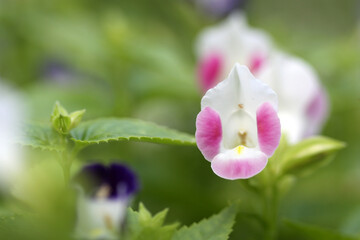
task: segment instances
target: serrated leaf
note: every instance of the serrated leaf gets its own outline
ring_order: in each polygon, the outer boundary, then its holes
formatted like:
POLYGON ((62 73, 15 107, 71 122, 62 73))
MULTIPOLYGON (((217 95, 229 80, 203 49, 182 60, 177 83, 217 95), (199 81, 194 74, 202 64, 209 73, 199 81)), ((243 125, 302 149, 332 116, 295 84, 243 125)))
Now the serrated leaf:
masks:
POLYGON ((84 122, 70 132, 73 141, 86 145, 111 141, 122 141, 122 140, 159 143, 186 145, 194 145, 196 144, 194 136, 174 130, 152 123, 134 119, 110 118, 106 118, 84 122))
POLYGON ((18 137, 17 142, 22 145, 40 149, 44 150, 57 151, 63 151, 64 149, 59 142, 59 138, 58 134, 49 124, 35 123, 30 123, 23 126, 22 136, 18 137))
POLYGON ((326 137, 319 136, 317 137, 309 138, 293 146, 289 146, 285 153, 282 155, 280 170, 282 174, 286 174, 301 175, 307 174, 311 172, 317 168, 325 165, 329 163, 333 158, 336 152, 341 149, 345 147, 345 143, 326 137))
POLYGON ((287 220, 283 222, 285 223, 285 229, 283 229, 283 239, 292 239, 297 240, 295 239, 317 240, 321 239, 332 240, 353 240, 358 239, 343 235, 332 230, 325 229, 317 226, 314 226, 306 224, 294 222, 287 220))
POLYGON ((127 229, 128 227, 127 239, 136 240, 146 240, 150 239, 163 240, 170 240, 174 233, 178 225, 179 224, 163 225, 167 214, 168 210, 166 209, 153 216, 151 214, 145 207, 141 202, 139 206, 139 211, 137 212, 129 208, 127 218, 127 229))
POLYGON ((223 210, 218 214, 213 216, 208 219, 205 219, 197 223, 192 224, 190 227, 185 226, 176 232, 172 239, 173 240, 224 240, 228 239, 231 232, 232 232, 232 228, 235 222, 235 218, 237 211, 236 207, 237 206, 233 205, 223 210))

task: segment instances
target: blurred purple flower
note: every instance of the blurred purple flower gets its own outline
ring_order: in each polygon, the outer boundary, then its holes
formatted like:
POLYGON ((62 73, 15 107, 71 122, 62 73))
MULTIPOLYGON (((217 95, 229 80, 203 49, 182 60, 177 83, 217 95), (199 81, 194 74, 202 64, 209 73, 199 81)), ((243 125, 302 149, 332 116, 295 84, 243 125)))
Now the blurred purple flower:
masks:
POLYGON ((107 239, 115 237, 119 232, 125 216, 128 204, 132 197, 137 191, 139 187, 137 178, 133 172, 127 167, 121 164, 113 163, 107 167, 101 164, 93 164, 84 167, 75 179, 80 189, 80 194, 78 200, 78 207, 77 211, 78 217, 76 233, 79 237, 84 237, 90 239, 106 238, 107 239))
POLYGON ((208 14, 216 17, 220 17, 225 15, 229 13, 235 9, 240 9, 244 8, 245 4, 246 4, 247 0, 195 0, 195 2, 199 9, 204 12, 208 14))
POLYGON ((48 60, 43 64, 41 72, 42 77, 48 80, 50 80, 59 83, 67 83, 72 82, 72 81, 76 76, 77 75, 75 71, 70 68, 69 66, 62 62, 57 60, 48 60))

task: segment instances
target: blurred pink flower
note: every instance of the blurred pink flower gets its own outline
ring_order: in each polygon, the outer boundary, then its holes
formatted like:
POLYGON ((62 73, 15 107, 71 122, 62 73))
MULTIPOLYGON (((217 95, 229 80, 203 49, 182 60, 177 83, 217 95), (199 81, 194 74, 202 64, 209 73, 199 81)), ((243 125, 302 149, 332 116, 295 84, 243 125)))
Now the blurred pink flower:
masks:
POLYGON ((247 66, 255 76, 260 72, 267 62, 267 60, 272 50, 271 41, 269 37, 262 31, 252 28, 247 25, 246 19, 244 13, 236 12, 231 15, 222 23, 217 26, 206 28, 199 36, 196 43, 196 53, 199 60, 198 71, 198 80, 203 92, 214 86, 225 78, 232 67, 237 62, 247 66))

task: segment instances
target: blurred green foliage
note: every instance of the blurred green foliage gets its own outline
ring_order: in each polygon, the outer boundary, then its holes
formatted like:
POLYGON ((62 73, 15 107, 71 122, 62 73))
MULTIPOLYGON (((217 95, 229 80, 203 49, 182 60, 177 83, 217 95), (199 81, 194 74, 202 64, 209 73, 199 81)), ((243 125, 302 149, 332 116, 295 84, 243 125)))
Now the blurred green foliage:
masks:
MULTIPOLYGON (((193 42, 198 32, 205 26, 216 21, 198 12, 188 1, 142 0, 104 1, 86 0, 0 0, 0 76, 20 88, 26 94, 30 119, 48 122, 54 101, 59 100, 72 111, 85 108, 87 112, 84 118, 115 116, 134 117, 151 121, 191 133, 195 132, 195 118, 199 108, 201 95, 196 82, 196 62, 193 52, 193 42)), ((360 204, 360 136, 360 31, 358 13, 359 4, 354 0, 307 0, 299 1, 271 0, 250 0, 246 9, 250 24, 267 30, 274 38, 278 46, 309 61, 318 71, 331 99, 331 113, 323 134, 347 143, 347 147, 329 167, 320 170, 315 174, 301 179, 283 200, 280 210, 282 217, 338 230, 352 217, 352 213, 360 204)), ((142 183, 141 191, 135 202, 142 201, 153 213, 169 207, 169 222, 179 221, 187 225, 212 214, 240 197, 246 206, 246 190, 235 181, 227 181, 214 175, 208 163, 195 147, 160 146, 149 143, 135 143, 125 142, 95 145, 81 152, 80 157, 83 162, 96 161, 108 162, 115 159, 129 164, 137 171, 142 183)), ((231 239, 259 239, 259 223, 252 216, 240 215, 231 239)), ((50 220, 48 231, 60 232, 71 227, 71 223, 56 227, 50 220)), ((54 215, 59 214, 57 201, 49 209, 54 215)), ((70 219, 60 215, 58 219, 70 219)))

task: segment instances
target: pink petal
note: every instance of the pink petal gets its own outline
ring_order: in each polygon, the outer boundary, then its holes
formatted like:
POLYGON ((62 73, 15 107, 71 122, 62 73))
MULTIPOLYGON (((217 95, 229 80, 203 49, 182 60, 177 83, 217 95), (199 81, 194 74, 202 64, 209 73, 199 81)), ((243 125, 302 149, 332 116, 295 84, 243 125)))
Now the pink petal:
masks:
POLYGON ((306 110, 306 114, 309 122, 308 123, 309 125, 307 133, 306 132, 305 137, 310 136, 316 134, 320 131, 323 124, 328 114, 328 99, 324 89, 320 88, 308 106, 306 110))
POLYGON ((212 55, 207 56, 200 61, 198 68, 198 76, 200 81, 200 85, 204 93, 209 89, 215 86, 218 80, 218 78, 221 72, 222 64, 223 66, 222 60, 220 55, 216 54, 212 54, 212 55))
POLYGON ((216 111, 209 107, 204 108, 198 115, 196 121, 196 132, 195 134, 197 145, 200 150, 206 159, 210 161, 219 153, 220 148, 220 144, 222 137, 222 130, 220 117, 216 111))
POLYGON ((259 72, 265 61, 265 56, 264 58, 263 54, 257 53, 253 55, 251 61, 250 60, 249 70, 250 70, 252 74, 256 75, 259 72))
POLYGON ((233 180, 238 179, 246 179, 252 177, 262 171, 265 167, 267 163, 267 156, 263 153, 259 151, 254 150, 249 154, 242 156, 246 154, 242 154, 235 156, 232 154, 219 154, 215 157, 211 163, 211 166, 214 172, 219 176, 225 179, 233 180))
POLYGON ((275 110, 270 103, 266 102, 261 105, 257 110, 257 122, 258 138, 259 144, 261 151, 267 155, 268 157, 272 156, 272 155, 279 144, 281 135, 281 130, 280 121, 275 110))

